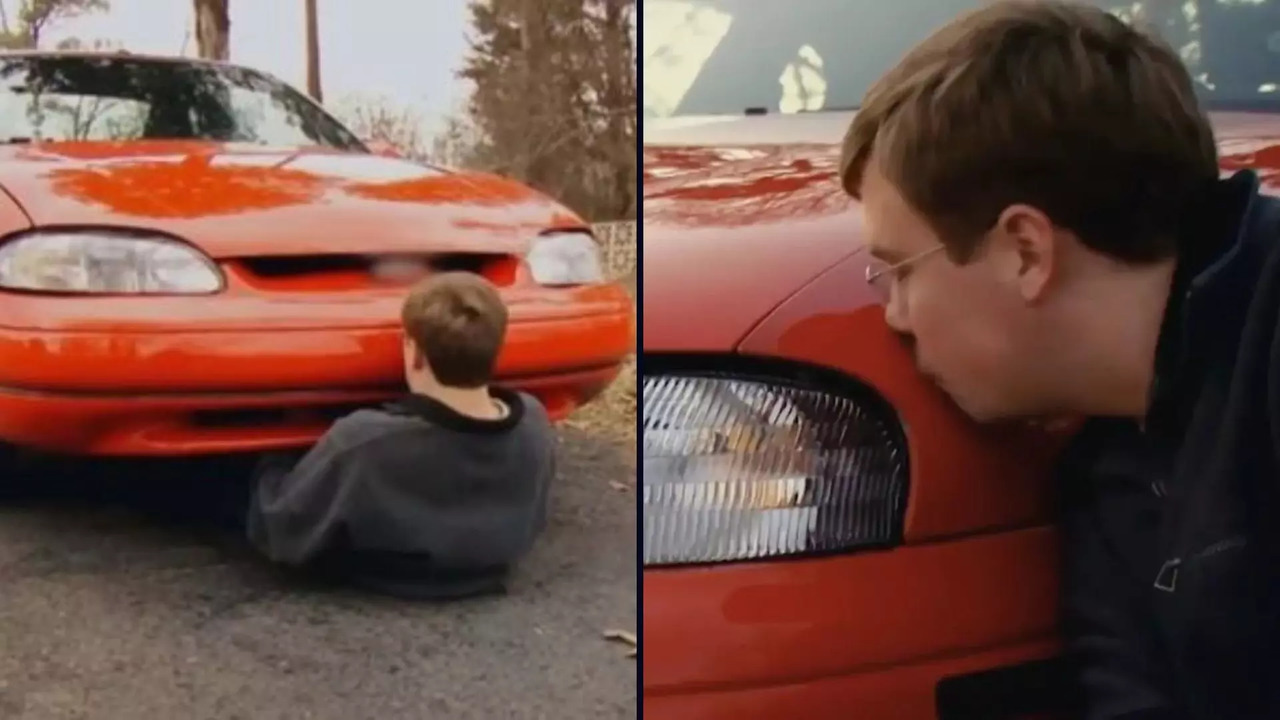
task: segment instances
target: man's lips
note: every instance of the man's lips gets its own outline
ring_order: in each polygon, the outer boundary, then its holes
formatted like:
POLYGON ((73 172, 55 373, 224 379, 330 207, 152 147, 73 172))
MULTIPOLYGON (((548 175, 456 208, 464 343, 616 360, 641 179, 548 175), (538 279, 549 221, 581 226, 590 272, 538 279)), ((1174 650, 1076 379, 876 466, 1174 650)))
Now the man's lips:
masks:
POLYGON ((918 345, 913 335, 902 333, 897 333, 897 337, 911 357, 913 365, 921 375, 936 385, 941 387, 945 385, 938 374, 932 371, 921 362, 920 354, 918 349, 918 345))

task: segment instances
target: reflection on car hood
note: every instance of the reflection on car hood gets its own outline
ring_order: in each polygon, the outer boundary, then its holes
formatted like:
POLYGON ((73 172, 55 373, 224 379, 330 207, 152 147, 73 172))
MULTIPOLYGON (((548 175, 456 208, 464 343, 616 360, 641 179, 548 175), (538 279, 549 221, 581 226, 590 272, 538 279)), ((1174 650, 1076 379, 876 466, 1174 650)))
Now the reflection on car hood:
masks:
MULTIPOLYGON (((756 322, 815 276, 861 248, 861 213, 859 204, 845 194, 837 179, 841 140, 853 117, 853 111, 791 115, 701 117, 646 120, 643 175, 644 195, 644 341, 646 350, 724 350, 732 348, 756 322), (708 299, 715 298, 714 321, 701 313, 693 324, 689 308, 710 305, 708 299)), ((1212 113, 1225 175, 1245 167, 1259 171, 1266 192, 1280 195, 1280 115, 1251 113, 1212 113)), ((849 283, 864 283, 862 277, 850 277, 849 283)))
POLYGON ((582 222, 562 207, 519 183, 483 174, 453 173, 406 160, 317 149, 279 149, 200 142, 83 143, 15 145, 0 149, 0 182, 38 226, 61 225, 127 226, 167 232, 189 240, 216 258, 268 255, 416 252, 521 252, 536 233, 551 227, 580 227, 582 222))
POLYGON ((1225 176, 1246 167, 1255 170, 1261 179, 1263 192, 1272 195, 1280 195, 1280 115, 1270 114, 1221 113, 1211 115, 1217 139, 1221 167, 1225 176))
MULTIPOLYGON (((860 248, 861 213, 836 180, 840 148, 830 136, 819 142, 794 135, 749 139, 734 120, 682 127, 665 134, 647 126, 643 168, 644 347, 648 351, 721 351, 731 349, 763 316, 815 276, 860 248)), ((781 130, 803 118, 788 116, 775 124, 781 130)), ((746 126, 768 119, 748 118, 746 126)))

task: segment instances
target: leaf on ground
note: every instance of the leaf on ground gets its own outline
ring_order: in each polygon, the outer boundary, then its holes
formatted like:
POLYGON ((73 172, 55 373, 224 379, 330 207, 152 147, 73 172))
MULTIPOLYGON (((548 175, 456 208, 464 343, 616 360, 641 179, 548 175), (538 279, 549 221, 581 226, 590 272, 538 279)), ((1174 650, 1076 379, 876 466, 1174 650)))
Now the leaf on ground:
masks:
POLYGON ((631 651, 627 653, 626 657, 636 657, 636 637, 635 633, 629 633, 624 630, 604 630, 604 640, 616 642, 625 643, 631 646, 631 651))
POLYGON ((609 640, 625 643, 633 648, 637 647, 637 638, 633 633, 623 630, 612 629, 604 631, 604 637, 609 640))

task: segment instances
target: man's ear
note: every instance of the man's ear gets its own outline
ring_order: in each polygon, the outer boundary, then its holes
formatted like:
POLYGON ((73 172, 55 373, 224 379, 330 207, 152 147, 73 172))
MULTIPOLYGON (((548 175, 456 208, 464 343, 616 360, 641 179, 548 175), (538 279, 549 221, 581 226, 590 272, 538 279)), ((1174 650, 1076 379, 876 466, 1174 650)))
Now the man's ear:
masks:
POLYGON ((1041 299, 1053 278, 1056 269, 1057 229, 1045 213, 1029 205, 1017 204, 1008 207, 1000 215, 993 229, 999 238, 1003 252, 999 271, 1002 279, 1013 283, 1025 301, 1033 303, 1041 299))
POLYGON ((416 342, 407 335, 404 335, 404 341, 407 349, 410 353, 412 358, 411 367, 414 371, 424 369, 426 363, 423 353, 421 349, 416 342))

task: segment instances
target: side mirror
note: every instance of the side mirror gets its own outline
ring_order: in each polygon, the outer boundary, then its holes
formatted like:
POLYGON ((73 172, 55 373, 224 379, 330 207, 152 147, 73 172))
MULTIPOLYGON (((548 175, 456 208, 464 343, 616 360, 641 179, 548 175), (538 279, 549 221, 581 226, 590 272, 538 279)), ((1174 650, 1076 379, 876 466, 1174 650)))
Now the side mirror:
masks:
POLYGON ((402 159, 404 156, 395 145, 385 140, 376 139, 367 141, 365 144, 373 154, 385 157, 396 158, 402 159))

